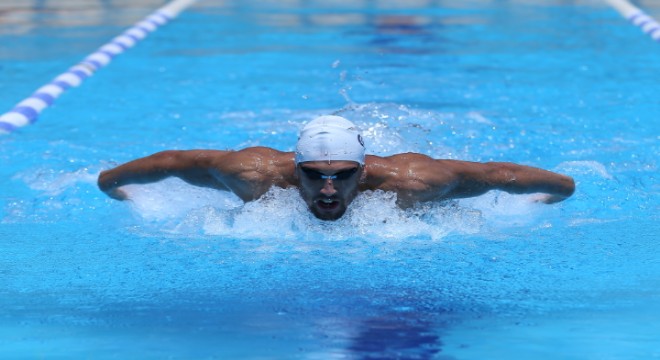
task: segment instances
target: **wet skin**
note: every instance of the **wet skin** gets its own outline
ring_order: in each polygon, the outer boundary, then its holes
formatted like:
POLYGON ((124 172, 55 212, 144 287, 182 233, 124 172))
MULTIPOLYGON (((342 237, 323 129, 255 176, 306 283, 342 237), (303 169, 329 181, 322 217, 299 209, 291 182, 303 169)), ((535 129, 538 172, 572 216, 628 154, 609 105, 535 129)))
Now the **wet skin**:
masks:
POLYGON ((295 154, 264 147, 253 147, 237 151, 204 150, 164 151, 131 161, 100 173, 98 181, 99 188, 111 197, 120 200, 128 199, 127 194, 120 188, 125 185, 153 183, 171 176, 178 177, 191 184, 234 193, 245 202, 256 200, 262 196, 273 186, 282 188, 297 187, 310 210, 320 219, 335 220, 341 217, 359 192, 379 190, 396 193, 397 203, 401 208, 409 208, 418 203, 478 196, 492 190, 499 190, 514 194, 542 193, 539 202, 554 203, 570 197, 575 189, 575 181, 570 177, 538 168, 506 162, 494 162, 480 163, 456 160, 434 159, 425 155, 413 153, 397 154, 385 157, 366 155, 364 167, 353 161, 318 161, 295 164, 295 154))
POLYGON ((353 161, 318 161, 301 163, 297 166, 296 173, 300 182, 300 193, 310 210, 317 218, 325 220, 336 220, 344 214, 348 206, 358 194, 359 182, 363 172, 363 167, 353 161))

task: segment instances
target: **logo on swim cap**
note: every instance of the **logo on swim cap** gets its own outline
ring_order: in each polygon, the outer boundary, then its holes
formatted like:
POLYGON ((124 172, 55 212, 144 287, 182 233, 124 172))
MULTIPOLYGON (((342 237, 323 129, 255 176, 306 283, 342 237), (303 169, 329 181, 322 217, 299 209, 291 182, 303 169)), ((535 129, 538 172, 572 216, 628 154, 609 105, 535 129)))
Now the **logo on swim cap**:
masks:
POLYGON ((365 157, 365 152, 364 141, 357 127, 351 121, 339 116, 327 115, 316 118, 303 127, 300 133, 296 147, 295 159, 296 163, 312 161, 353 161, 363 165, 365 157))

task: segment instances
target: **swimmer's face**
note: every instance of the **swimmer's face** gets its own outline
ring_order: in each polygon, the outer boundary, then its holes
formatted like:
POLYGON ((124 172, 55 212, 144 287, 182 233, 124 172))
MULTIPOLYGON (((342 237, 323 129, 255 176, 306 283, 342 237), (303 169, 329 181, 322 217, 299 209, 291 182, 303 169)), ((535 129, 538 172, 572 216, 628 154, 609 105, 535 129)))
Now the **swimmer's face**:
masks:
POLYGON ((363 169, 358 163, 350 161, 314 161, 301 163, 297 167, 297 175, 300 180, 300 192, 302 197, 307 204, 311 212, 318 218, 324 220, 335 220, 341 217, 345 212, 348 206, 357 195, 359 182, 363 169))

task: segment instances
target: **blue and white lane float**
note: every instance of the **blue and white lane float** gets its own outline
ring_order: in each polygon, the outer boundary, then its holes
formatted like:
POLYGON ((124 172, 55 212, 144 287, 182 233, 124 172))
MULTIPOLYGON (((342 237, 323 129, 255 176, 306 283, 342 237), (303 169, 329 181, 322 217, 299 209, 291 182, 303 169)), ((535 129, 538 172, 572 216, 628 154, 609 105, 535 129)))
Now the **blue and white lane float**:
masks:
POLYGON ((110 63, 113 58, 121 54, 132 47, 151 33, 179 15, 186 8, 197 0, 173 0, 140 21, 107 43, 75 65, 56 77, 49 83, 36 90, 31 96, 20 102, 11 110, 0 116, 0 134, 8 134, 19 128, 35 122, 42 111, 53 104, 60 95, 70 88, 79 86, 85 79, 93 75, 96 71, 110 63))
POLYGON ((626 0, 605 0, 625 18, 635 25, 642 29, 642 31, 652 37, 656 41, 660 42, 660 25, 657 21, 640 9, 626 0))

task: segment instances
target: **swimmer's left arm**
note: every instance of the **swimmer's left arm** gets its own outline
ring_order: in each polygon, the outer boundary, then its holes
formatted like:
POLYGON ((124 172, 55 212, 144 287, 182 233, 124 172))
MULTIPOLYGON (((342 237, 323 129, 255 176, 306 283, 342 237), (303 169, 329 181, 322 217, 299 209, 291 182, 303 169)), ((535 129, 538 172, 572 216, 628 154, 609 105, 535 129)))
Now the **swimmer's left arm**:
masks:
POLYGON ((455 198, 475 196, 480 195, 490 190, 501 190, 509 193, 518 194, 543 193, 539 201, 549 204, 564 200, 572 195, 575 189, 575 183, 571 177, 538 168, 504 162, 479 163, 449 160, 436 160, 444 170, 449 170, 452 179, 446 197, 455 198))

